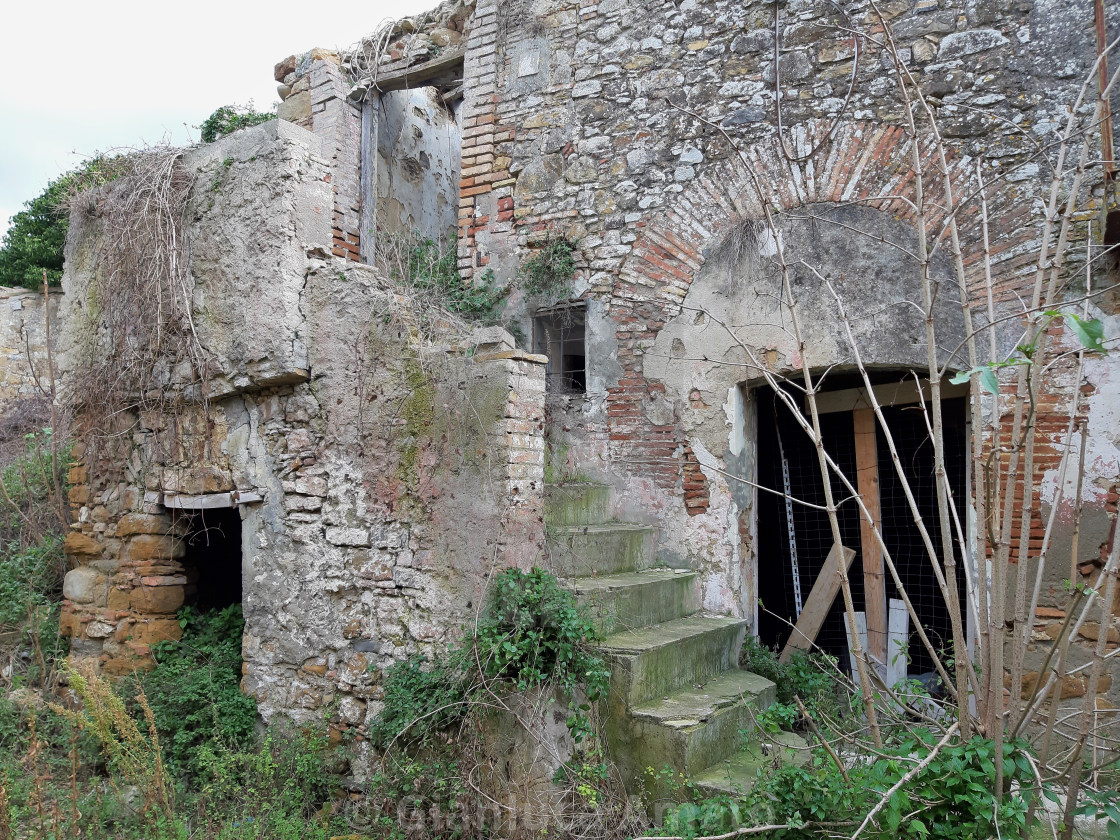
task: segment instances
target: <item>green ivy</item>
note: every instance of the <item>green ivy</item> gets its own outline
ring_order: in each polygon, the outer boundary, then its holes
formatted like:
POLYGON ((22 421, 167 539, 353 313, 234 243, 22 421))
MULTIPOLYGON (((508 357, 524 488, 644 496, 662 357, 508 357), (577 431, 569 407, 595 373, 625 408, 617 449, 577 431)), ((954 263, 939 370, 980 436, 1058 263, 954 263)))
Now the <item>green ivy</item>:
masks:
POLYGON ((201 133, 201 140, 205 143, 211 143, 235 131, 260 124, 276 118, 274 113, 256 111, 251 101, 246 105, 231 104, 219 107, 199 126, 201 133))

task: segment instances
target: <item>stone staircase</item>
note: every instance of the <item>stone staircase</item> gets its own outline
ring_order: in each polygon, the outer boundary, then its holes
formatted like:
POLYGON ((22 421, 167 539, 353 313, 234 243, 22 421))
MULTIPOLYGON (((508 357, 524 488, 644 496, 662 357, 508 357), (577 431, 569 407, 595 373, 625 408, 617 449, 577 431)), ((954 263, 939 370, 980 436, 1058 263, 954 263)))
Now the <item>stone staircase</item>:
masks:
POLYGON ((701 612, 698 574, 689 570, 656 566, 657 528, 633 523, 612 522, 609 518, 610 487, 587 482, 546 486, 545 518, 552 571, 590 608, 606 637, 602 647, 613 670, 606 719, 606 741, 629 791, 664 796, 665 784, 652 780, 646 768, 659 772, 667 766, 705 789, 731 791, 749 788, 766 750, 756 738, 748 749, 740 732, 754 728, 754 716, 774 701, 774 683, 737 667, 747 621, 701 612))

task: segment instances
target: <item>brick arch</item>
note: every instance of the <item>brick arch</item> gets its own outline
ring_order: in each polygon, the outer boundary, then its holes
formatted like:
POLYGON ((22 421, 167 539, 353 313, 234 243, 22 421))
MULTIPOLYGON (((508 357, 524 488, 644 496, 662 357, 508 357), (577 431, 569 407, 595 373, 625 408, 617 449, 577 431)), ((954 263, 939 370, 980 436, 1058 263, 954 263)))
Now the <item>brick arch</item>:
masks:
MULTIPOLYGON (((607 398, 611 455, 636 467, 666 490, 682 481, 687 510, 694 515, 708 510, 708 486, 680 425, 657 425, 645 416, 643 403, 664 394, 664 384, 644 377, 642 353, 669 319, 677 315, 693 281, 704 264, 706 251, 738 223, 766 216, 751 177, 753 172, 772 207, 782 212, 813 205, 858 202, 912 224, 916 217, 912 206, 891 196, 913 196, 915 181, 913 141, 902 126, 856 121, 843 124, 813 160, 795 164, 782 155, 773 139, 744 148, 743 153, 712 163, 658 216, 641 229, 632 250, 615 277, 609 314, 615 323, 622 376, 607 398)), ((1012 299, 1032 282, 1031 271, 1038 235, 1025 190, 1004 181, 988 191, 989 219, 998 220, 989 233, 997 300, 1012 299)), ((920 138, 918 151, 931 223, 940 226, 946 219, 943 179, 938 173, 935 143, 920 138)), ((985 280, 980 225, 961 224, 961 243, 970 298, 976 299, 985 280)), ((979 202, 975 200, 975 160, 949 148, 949 177, 958 201, 971 197, 963 209, 974 218, 979 217, 979 202)), ((807 150, 823 140, 829 124, 821 120, 795 130, 794 147, 807 150)))

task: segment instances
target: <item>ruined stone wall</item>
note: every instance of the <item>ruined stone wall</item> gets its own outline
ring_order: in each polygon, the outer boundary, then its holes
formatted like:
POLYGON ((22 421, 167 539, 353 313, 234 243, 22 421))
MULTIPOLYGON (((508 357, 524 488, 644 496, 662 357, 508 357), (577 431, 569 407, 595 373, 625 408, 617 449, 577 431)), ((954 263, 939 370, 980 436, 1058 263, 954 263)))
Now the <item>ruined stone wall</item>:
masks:
MULTIPOLYGON (((459 226, 459 270, 468 276, 485 266, 509 282, 538 243, 553 235, 578 243, 579 268, 570 293, 588 304, 588 395, 555 401, 549 428, 578 472, 613 484, 618 517, 659 524, 661 559, 703 570, 705 607, 751 615, 755 491, 736 480, 754 476, 749 385, 758 380, 745 348, 778 373, 796 369, 803 355, 774 299, 777 295, 756 187, 761 187, 802 258, 836 284, 856 324, 866 362, 890 368, 923 363, 926 351, 919 319, 905 309, 914 294, 915 263, 906 257, 914 209, 889 197, 913 189, 915 152, 929 174, 935 149, 926 136, 912 141, 903 123, 890 57, 865 38, 858 61, 841 12, 811 0, 780 6, 781 58, 774 73, 774 5, 760 2, 654 2, 637 5, 619 0, 478 0, 467 40, 459 226), (793 228, 826 222, 836 228, 833 248, 813 252, 814 238, 793 228), (781 132, 775 105, 775 84, 781 90, 781 132)), ((957 195, 974 195, 978 162, 987 182, 996 316, 1011 314, 1030 296, 1054 140, 1096 57, 1092 3, 901 1, 878 4, 891 25, 907 68, 931 97, 949 147, 946 177, 925 183, 927 202, 943 204, 946 181, 957 195), (1040 144, 1050 144, 1047 157, 1030 159, 1040 144)), ((1085 382, 1074 382, 1075 365, 1068 359, 1051 367, 1041 400, 1036 475, 1052 503, 1068 405, 1088 419, 1091 437, 1082 539, 1088 556, 1109 539, 1112 516, 1105 505, 1120 473, 1114 359, 1089 359, 1085 382)), ((852 357, 824 283, 802 274, 804 351, 813 367, 851 366, 852 357)), ((971 305, 983 309, 982 210, 974 199, 962 215, 962 241, 971 305)), ((1104 212, 1117 200, 1096 175, 1081 204, 1071 258, 1083 260, 1089 219, 1099 238, 1104 212)), ((528 336, 531 311, 547 302, 515 292, 508 308, 528 336)), ((881 35, 874 10, 856 5, 847 10, 859 26, 881 35)), ((1105 335, 1117 334, 1116 308, 1093 304, 1088 313, 1105 320, 1105 335)), ((1016 319, 1000 331, 1000 353, 1013 348, 1024 323, 1016 319)), ((1066 492, 1059 522, 1068 543, 1074 493, 1066 492)), ((1053 354, 1075 349, 1073 336, 1055 326, 1053 354)), ((961 331, 959 318, 943 323, 947 347, 961 331)), ((933 270, 947 280, 947 242, 933 270)), ((1059 601, 1062 562, 1046 597, 1059 601)), ((1031 548, 1039 546, 1041 522, 1034 522, 1031 548)), ((1075 297, 1081 268, 1074 267, 1070 295, 1075 297)))
MULTIPOLYGON (((119 417, 113 438, 84 439, 76 448, 70 495, 74 524, 64 547, 75 568, 66 576, 61 626, 72 638, 72 656, 94 658, 112 675, 148 666, 151 643, 180 634, 174 612, 207 589, 206 543, 198 534, 216 505, 233 505, 241 520, 240 573, 245 621, 245 689, 257 697, 265 720, 282 713, 299 720, 318 718, 330 707, 339 725, 361 727, 377 710, 380 670, 455 633, 472 617, 493 568, 531 565, 541 546, 543 359, 516 350, 501 329, 467 336, 449 329, 434 335, 413 319, 409 299, 372 269, 331 255, 333 216, 329 148, 304 129, 274 121, 185 153, 184 166, 195 176, 188 209, 193 316, 214 371, 204 384, 210 401, 119 417)), ((69 326, 80 322, 97 260, 98 218, 75 214, 69 244, 62 321, 69 326)), ((64 384, 80 394, 82 334, 68 330, 62 339, 64 384)))
MULTIPOLYGON (((0 288, 0 413, 6 411, 22 399, 39 397, 50 393, 47 352, 45 307, 42 293, 19 288, 0 288)), ((56 290, 48 296, 52 329, 57 328, 57 318, 60 295, 56 290)))
POLYGON ((277 110, 277 117, 312 131, 323 145, 324 156, 329 162, 333 202, 331 254, 360 263, 361 207, 360 175, 362 123, 360 105, 347 99, 352 86, 337 52, 317 48, 301 55, 290 56, 276 65, 274 73, 281 102, 277 110))

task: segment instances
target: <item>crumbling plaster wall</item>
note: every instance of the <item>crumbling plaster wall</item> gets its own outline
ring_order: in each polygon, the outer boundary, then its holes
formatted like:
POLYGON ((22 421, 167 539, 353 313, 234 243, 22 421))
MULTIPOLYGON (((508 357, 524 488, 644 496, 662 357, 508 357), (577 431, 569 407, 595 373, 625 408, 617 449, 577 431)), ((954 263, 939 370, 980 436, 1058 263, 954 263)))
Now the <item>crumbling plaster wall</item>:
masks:
MULTIPOLYGON (((208 405, 187 399, 179 409, 121 416, 116 445, 79 443, 70 477, 74 525, 64 546, 76 568, 66 576, 62 624, 76 657, 95 658, 108 673, 119 674, 150 664, 150 644, 180 634, 175 612, 205 580, 186 561, 182 524, 175 512, 186 496, 234 494, 242 519, 245 688, 257 697, 266 720, 279 712, 302 721, 330 711, 340 726, 362 727, 378 708, 380 670, 453 634, 472 616, 492 568, 532 563, 541 547, 543 359, 514 350, 507 333, 426 335, 412 319, 409 300, 373 269, 331 256, 332 216, 331 168, 317 137, 296 126, 274 121, 184 154, 184 165, 195 177, 187 209, 193 318, 216 371, 207 383, 208 405)), ((98 217, 75 212, 68 249, 61 347, 64 386, 80 396, 82 332, 70 330, 87 316, 89 279, 97 269, 98 217)))
MULTIPOLYGON (((869 200, 912 182, 912 147, 903 127, 889 59, 865 41, 853 98, 844 103, 853 68, 853 49, 833 8, 806 0, 781 6, 783 152, 776 139, 773 51, 774 6, 763 2, 650 2, 543 0, 507 3, 478 0, 467 43, 459 242, 460 270, 467 274, 490 268, 501 282, 513 279, 533 246, 553 234, 578 242, 580 253, 572 294, 588 302, 589 394, 556 401, 549 431, 567 446, 573 470, 613 483, 618 517, 658 523, 663 560, 705 569, 704 605, 749 614, 752 562, 743 504, 725 474, 750 470, 749 374, 735 375, 721 364, 730 345, 696 309, 714 306, 782 372, 800 361, 771 304, 724 294, 725 278, 708 263, 737 229, 765 218, 755 194, 756 177, 776 210, 794 216, 862 202, 876 211, 856 224, 851 236, 914 222, 912 213, 896 202, 869 200), (800 159, 819 143, 822 151, 811 163, 800 159)), ((948 176, 958 195, 970 190, 978 158, 994 188, 989 201, 997 316, 1010 312, 1029 293, 1046 168, 1032 163, 994 180, 1058 129, 1095 57, 1091 3, 900 1, 878 5, 893 27, 908 68, 934 99, 951 152, 948 176)), ((1083 408, 1098 436, 1084 495, 1092 534, 1107 533, 1111 519, 1106 506, 1117 472, 1111 359, 1091 363, 1083 408)), ((877 253, 874 274, 866 276, 867 253, 853 247, 811 257, 840 288, 849 311, 862 318, 874 285, 892 302, 912 296, 916 265, 904 257, 877 253)), ((911 320, 864 330, 864 352, 884 366, 922 362, 926 349, 911 320)), ((817 365, 852 363, 829 307, 813 295, 804 337, 817 365)), ((1057 436, 1069 395, 1079 388, 1068 366, 1057 365, 1040 404, 1045 433, 1057 436)), ((982 303, 976 224, 964 240, 971 303, 982 303)), ((1042 446, 1037 456, 1039 478, 1056 470, 1059 448, 1042 446)), ((514 294, 510 308, 526 333, 533 305, 514 294)), ((1109 200, 1097 185, 1076 236, 1109 200)), ((1013 347, 1020 323, 1001 334, 1000 345, 1013 347)), ((850 12, 868 23, 873 12, 859 6, 850 12)), ((929 201, 937 202, 940 185, 926 183, 929 201)), ((1068 527, 1070 503, 1067 493, 1061 521, 1068 527)), ((1068 350, 1069 335, 1054 336, 1068 350)))
POLYGON ((429 87, 416 90, 393 91, 379 96, 376 113, 377 143, 377 229, 390 235, 405 235, 442 242, 455 232, 458 221, 458 196, 461 153, 460 128, 457 122, 457 104, 444 103, 438 89, 429 87))

